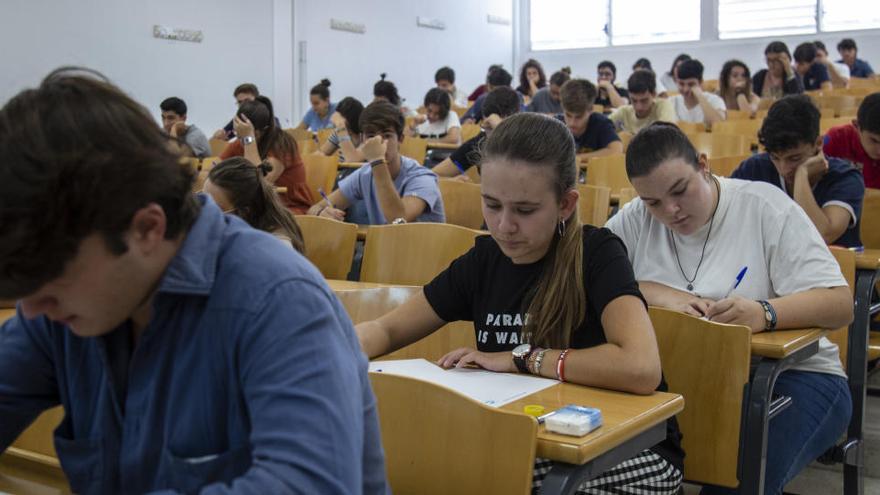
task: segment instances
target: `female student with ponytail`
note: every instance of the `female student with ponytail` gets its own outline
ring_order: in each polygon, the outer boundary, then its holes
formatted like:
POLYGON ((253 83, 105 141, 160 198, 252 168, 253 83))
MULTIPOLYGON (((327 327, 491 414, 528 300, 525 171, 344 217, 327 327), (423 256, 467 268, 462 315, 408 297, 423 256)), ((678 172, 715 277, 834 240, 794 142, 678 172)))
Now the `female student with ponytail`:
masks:
MULTIPOLYGON (((474 321, 477 349, 462 348, 450 352, 437 363, 444 367, 477 366, 491 371, 528 373, 575 383, 642 394, 664 389, 657 346, 645 305, 622 242, 606 229, 580 224, 577 213, 575 146, 564 123, 543 115, 528 113, 511 116, 496 127, 482 146, 481 185, 484 217, 491 235, 477 238, 475 246, 404 304, 379 319, 358 325, 356 329, 365 353, 372 359, 421 339, 452 320, 474 321)), ((683 454, 675 419, 669 420, 667 439, 579 487, 578 493, 600 493, 626 486, 629 493, 677 493, 681 480, 683 454)), ((538 459, 532 484, 537 490, 553 463, 538 459)))
POLYGON ((288 244, 301 253, 305 250, 301 231, 290 211, 282 207, 274 187, 263 179, 270 171, 270 166, 264 162, 256 167, 242 157, 233 157, 220 162, 211 169, 204 185, 204 192, 211 196, 224 213, 229 213, 240 217, 253 227, 271 234, 288 244))
POLYGON ((265 162, 271 167, 271 171, 266 175, 265 180, 273 185, 287 188, 287 192, 279 196, 283 205, 295 213, 306 213, 313 202, 307 183, 305 170, 295 140, 277 126, 271 101, 266 96, 257 96, 255 100, 245 102, 239 107, 237 115, 232 119, 238 139, 229 144, 220 155, 221 160, 236 156, 242 156, 255 166, 265 162))

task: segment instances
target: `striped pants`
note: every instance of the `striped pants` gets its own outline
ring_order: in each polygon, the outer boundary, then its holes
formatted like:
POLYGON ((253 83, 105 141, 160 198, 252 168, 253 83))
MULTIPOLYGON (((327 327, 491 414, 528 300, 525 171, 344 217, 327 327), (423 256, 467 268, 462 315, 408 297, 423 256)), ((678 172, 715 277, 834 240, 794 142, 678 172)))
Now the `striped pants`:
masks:
MULTIPOLYGON (((580 485, 575 493, 579 495, 657 494, 666 495, 675 495, 679 490, 682 480, 682 473, 663 458, 650 450, 644 450, 636 456, 621 463, 597 477, 580 485)), ((537 495, 545 477, 553 465, 553 461, 537 457, 534 470, 532 494, 537 495)))

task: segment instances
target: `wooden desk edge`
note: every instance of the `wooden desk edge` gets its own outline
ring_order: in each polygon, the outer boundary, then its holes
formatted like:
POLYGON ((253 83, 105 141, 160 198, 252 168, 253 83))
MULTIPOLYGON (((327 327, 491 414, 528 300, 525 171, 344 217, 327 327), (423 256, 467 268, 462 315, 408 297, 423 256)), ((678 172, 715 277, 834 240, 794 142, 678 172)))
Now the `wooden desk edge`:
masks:
POLYGON ((863 252, 856 255, 856 268, 860 270, 877 270, 880 266, 880 249, 868 249, 863 252))
POLYGON ((751 340, 751 353, 755 355, 777 359, 782 359, 818 340, 826 334, 827 330, 816 328, 808 329, 786 330, 770 332, 764 332, 752 335, 751 340))

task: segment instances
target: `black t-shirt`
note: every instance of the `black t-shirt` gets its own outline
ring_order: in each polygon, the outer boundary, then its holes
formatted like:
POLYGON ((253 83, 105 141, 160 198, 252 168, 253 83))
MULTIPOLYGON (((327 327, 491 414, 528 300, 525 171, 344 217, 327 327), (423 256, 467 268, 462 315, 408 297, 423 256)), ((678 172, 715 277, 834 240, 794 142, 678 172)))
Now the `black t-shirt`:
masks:
MULTIPOLYGON (((611 143, 615 141, 620 141, 613 123, 609 118, 602 114, 596 112, 592 112, 587 121, 587 125, 583 133, 579 136, 574 136, 576 148, 580 153, 581 150, 594 151, 604 149, 611 143)), ((557 119, 564 122, 564 116, 558 113, 557 119)))
POLYGON ((472 166, 478 164, 479 160, 479 155, 478 151, 479 147, 486 138, 486 134, 482 132, 464 143, 452 153, 449 157, 463 173, 472 166))
MULTIPOLYGON (((528 340, 521 332, 525 312, 534 287, 542 273, 544 260, 524 265, 515 264, 505 256, 491 236, 481 236, 476 239, 474 248, 456 260, 424 288, 425 297, 439 317, 445 321, 473 321, 476 334, 477 348, 483 352, 495 352, 508 351, 528 340)), ((570 347, 576 349, 594 347, 607 342, 601 322, 601 315, 606 305, 616 298, 625 295, 636 296, 644 302, 623 242, 607 229, 584 225, 583 269, 587 306, 585 321, 570 335, 570 347)), ((680 446, 680 435, 675 417, 667 422, 667 439, 652 449, 681 470, 684 454, 680 446)), ((664 380, 657 390, 668 390, 664 380)))

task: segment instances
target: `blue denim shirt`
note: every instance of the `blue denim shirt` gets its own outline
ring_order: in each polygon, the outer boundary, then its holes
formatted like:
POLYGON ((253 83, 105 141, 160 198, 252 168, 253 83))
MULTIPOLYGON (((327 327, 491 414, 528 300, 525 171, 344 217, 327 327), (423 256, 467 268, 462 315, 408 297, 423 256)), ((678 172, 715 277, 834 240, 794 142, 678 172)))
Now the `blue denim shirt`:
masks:
POLYGON ((0 327, 0 452, 44 409, 62 403, 67 414, 55 433, 55 446, 74 493, 139 493, 155 491, 170 493, 387 493, 385 470, 375 402, 367 375, 367 363, 346 313, 316 269, 303 257, 268 234, 254 230, 237 217, 223 215, 211 200, 202 196, 203 210, 162 277, 153 305, 153 316, 129 359, 123 354, 129 377, 124 387, 113 386, 114 334, 129 331, 128 322, 102 338, 82 338, 44 317, 28 321, 19 313, 0 327), (127 390, 124 400, 117 396, 117 390, 127 390))

